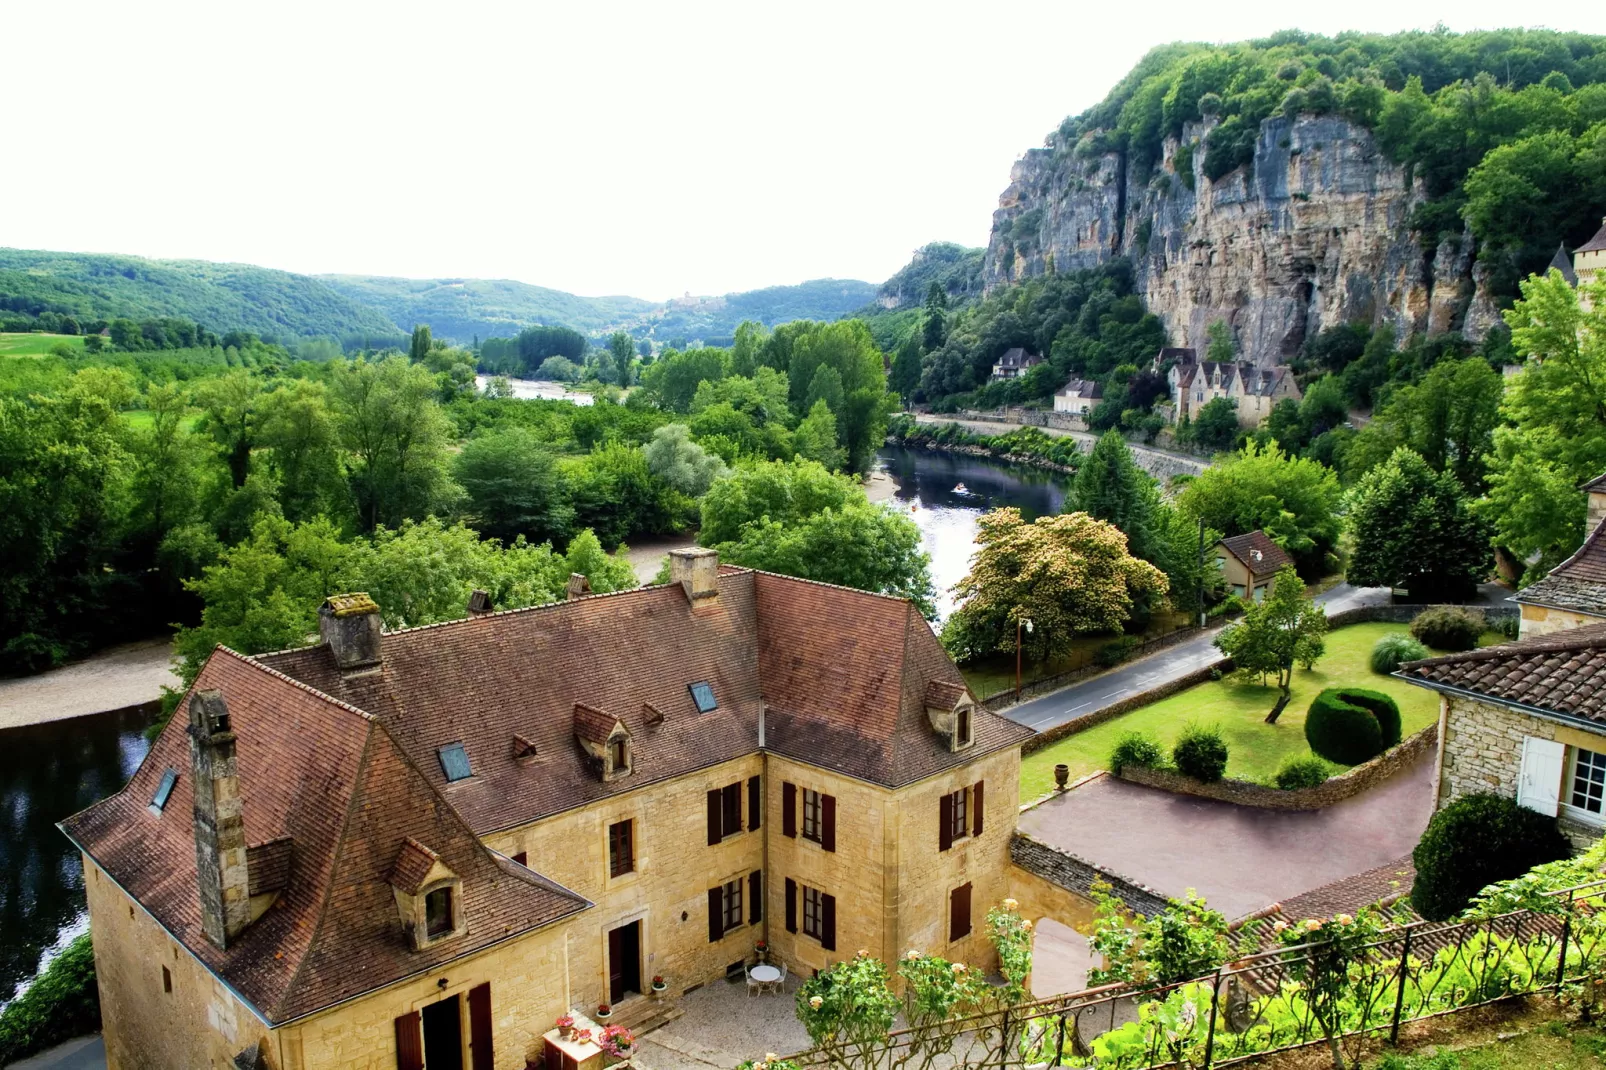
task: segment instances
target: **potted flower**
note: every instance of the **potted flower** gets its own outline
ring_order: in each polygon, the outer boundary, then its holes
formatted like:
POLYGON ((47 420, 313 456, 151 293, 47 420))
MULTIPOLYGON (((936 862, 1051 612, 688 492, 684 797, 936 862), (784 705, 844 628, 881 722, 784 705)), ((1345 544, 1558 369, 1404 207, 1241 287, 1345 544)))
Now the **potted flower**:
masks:
POLYGON ((599 1046, 609 1055, 619 1059, 628 1059, 632 1055, 634 1039, 630 1030, 624 1026, 610 1025, 604 1028, 598 1042, 599 1046))
POLYGON ((574 1030, 571 1039, 578 1044, 587 1044, 592 1042, 593 1034, 589 1028, 579 1028, 574 1030))
POLYGON ((557 1018, 556 1025, 560 1033, 560 1037, 566 1040, 571 1038, 574 1033, 574 1018, 572 1014, 565 1013, 557 1018))
POLYGON ((755 951, 758 962, 762 963, 767 962, 767 958, 769 950, 766 940, 758 940, 755 944, 755 951))
POLYGON ((667 988, 667 983, 662 975, 656 975, 651 979, 650 992, 653 998, 661 999, 667 988))
POLYGON ((596 1014, 597 1021, 605 1021, 611 1018, 612 1014, 612 1009, 610 1004, 604 1002, 599 1005, 596 1014))

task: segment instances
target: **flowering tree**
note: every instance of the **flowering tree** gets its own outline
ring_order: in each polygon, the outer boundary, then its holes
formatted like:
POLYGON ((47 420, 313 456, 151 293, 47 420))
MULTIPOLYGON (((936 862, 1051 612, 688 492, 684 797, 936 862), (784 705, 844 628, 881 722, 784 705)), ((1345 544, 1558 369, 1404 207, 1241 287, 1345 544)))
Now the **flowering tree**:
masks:
POLYGON ((1279 921, 1273 926, 1285 948, 1297 949, 1301 953, 1287 962, 1293 977, 1303 985, 1306 1003, 1328 1042, 1335 1070, 1345 1070, 1341 1040, 1348 1003, 1360 1005, 1368 1012, 1391 983, 1388 971, 1364 968, 1365 949, 1377 939, 1384 925, 1380 912, 1365 908, 1355 915, 1341 913, 1324 921, 1311 919, 1298 926, 1279 921))
MULTIPOLYGON (((1189 889, 1182 901, 1173 901, 1152 916, 1131 913, 1122 902, 1110 894, 1110 884, 1100 881, 1091 886, 1097 906, 1089 947, 1104 958, 1106 966, 1089 970, 1088 980, 1091 985, 1126 983, 1142 989, 1159 988, 1204 975, 1235 957, 1227 919, 1189 889)), ((1253 947, 1254 925, 1245 926, 1241 941, 1245 948, 1253 947)))

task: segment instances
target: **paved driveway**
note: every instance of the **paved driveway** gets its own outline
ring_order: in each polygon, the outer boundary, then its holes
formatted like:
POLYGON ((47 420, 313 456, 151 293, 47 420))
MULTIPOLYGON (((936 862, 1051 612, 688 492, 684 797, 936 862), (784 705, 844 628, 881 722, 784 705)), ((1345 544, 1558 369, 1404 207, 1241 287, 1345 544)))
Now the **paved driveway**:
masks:
POLYGON ((1192 887, 1229 918, 1236 918, 1339 879, 1393 862, 1412 851, 1431 814, 1433 759, 1429 754, 1415 765, 1361 795, 1321 811, 1288 813, 1252 808, 1157 790, 1104 775, 1020 815, 1019 828, 1033 837, 1176 898, 1192 887))
MULTIPOLYGON (((1000 711, 1002 715, 1037 731, 1042 731, 1095 711, 1133 692, 1157 686, 1214 662, 1222 656, 1213 645, 1219 627, 1192 639, 1079 683, 1000 711)), ((1362 606, 1389 604, 1391 594, 1387 588, 1357 588, 1345 583, 1340 583, 1316 598, 1331 613, 1362 606)))

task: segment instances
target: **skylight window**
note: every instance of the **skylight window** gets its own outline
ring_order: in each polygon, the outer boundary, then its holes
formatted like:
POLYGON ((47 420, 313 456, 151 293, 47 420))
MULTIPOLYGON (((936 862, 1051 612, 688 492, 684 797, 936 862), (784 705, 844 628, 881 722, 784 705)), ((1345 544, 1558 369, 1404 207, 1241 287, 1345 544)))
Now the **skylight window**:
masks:
POLYGON ((464 746, 460 743, 453 743, 439 749, 438 756, 444 776, 449 783, 469 778, 473 776, 464 746))
POLYGON ((164 774, 154 794, 149 807, 152 813, 160 814, 165 807, 176 783, 177 773, 172 769, 167 769, 164 774))
POLYGON ((704 713, 709 712, 717 708, 717 702, 710 684, 703 682, 689 684, 689 690, 699 712, 704 713))

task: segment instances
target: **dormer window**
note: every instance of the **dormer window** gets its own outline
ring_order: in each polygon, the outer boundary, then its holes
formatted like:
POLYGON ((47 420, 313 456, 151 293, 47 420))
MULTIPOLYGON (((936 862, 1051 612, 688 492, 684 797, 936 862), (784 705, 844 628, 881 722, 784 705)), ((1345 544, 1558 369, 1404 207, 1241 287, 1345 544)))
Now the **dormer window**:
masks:
POLYGON ((619 718, 584 704, 575 704, 574 727, 577 740, 605 781, 628 775, 631 771, 633 745, 630 731, 619 718))
POLYGON ((926 688, 925 705, 928 718, 933 728, 945 742, 949 750, 956 752, 973 744, 973 736, 975 704, 965 686, 943 681, 932 681, 926 688))
POLYGON ((629 772, 629 746, 627 737, 620 735, 610 740, 610 772, 620 774, 629 772))
POLYGON ((955 746, 960 747, 968 746, 972 741, 972 709, 968 706, 962 706, 956 711, 955 746))
POLYGON ((425 924, 426 934, 429 939, 434 940, 450 934, 454 930, 453 917, 453 904, 454 898, 452 885, 448 884, 429 892, 425 897, 425 924))
POLYGON ((442 940, 455 937, 466 931, 466 927, 461 878, 429 847, 411 838, 405 840, 393 865, 390 880, 403 929, 412 947, 417 950, 442 940))

